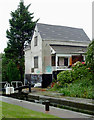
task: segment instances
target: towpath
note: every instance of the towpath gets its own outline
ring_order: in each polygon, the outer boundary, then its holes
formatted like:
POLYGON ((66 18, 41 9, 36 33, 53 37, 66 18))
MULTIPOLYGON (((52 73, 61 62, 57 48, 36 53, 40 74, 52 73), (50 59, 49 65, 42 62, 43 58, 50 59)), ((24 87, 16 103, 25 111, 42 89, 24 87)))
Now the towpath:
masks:
POLYGON ((44 113, 51 114, 57 116, 61 118, 76 118, 75 120, 77 119, 78 120, 77 118, 82 118, 81 120, 85 120, 83 119, 88 120, 94 120, 92 117, 92 115, 89 115, 81 113, 75 112, 68 110, 57 108, 50 106, 50 111, 49 112, 45 112, 45 106, 41 104, 29 102, 28 101, 20 100, 8 97, 2 96, 0 96, 0 101, 2 101, 8 103, 13 104, 24 107, 25 108, 32 109, 34 111, 43 112, 44 113))

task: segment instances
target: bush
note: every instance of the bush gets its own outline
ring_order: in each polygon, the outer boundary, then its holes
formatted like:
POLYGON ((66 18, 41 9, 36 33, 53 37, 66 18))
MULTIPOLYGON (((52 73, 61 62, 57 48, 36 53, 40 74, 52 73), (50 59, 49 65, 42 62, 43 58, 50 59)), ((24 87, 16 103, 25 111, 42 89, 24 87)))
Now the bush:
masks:
POLYGON ((85 63, 85 65, 78 61, 79 62, 76 62, 72 68, 72 79, 75 80, 83 78, 85 75, 85 77, 89 74, 90 70, 86 65, 85 63))
POLYGON ((89 69, 85 63, 84 65, 80 62, 78 62, 73 65, 75 66, 73 66, 71 71, 63 71, 59 73, 57 77, 57 81, 52 89, 54 91, 58 91, 64 95, 64 96, 77 97, 90 98, 94 98, 93 93, 93 89, 92 91, 93 86, 93 82, 92 84, 94 78, 93 77, 92 70, 90 68, 89 69))
POLYGON ((12 81, 19 81, 20 79, 20 74, 18 69, 17 68, 16 64, 11 60, 10 61, 7 66, 7 74, 8 80, 6 80, 10 83, 12 81))
POLYGON ((66 83, 70 83, 72 80, 71 75, 71 71, 63 71, 59 73, 57 77, 57 79, 59 82, 60 80, 62 84, 66 83))
POLYGON ((90 67, 94 74, 94 40, 91 40, 93 41, 89 44, 87 53, 86 58, 86 62, 89 67, 90 67))
POLYGON ((56 88, 63 87, 69 85, 67 84, 72 82, 72 71, 64 71, 60 72, 57 76, 57 81, 54 87, 56 88))
POLYGON ((76 97, 85 98, 92 98, 93 99, 94 98, 92 89, 93 85, 92 84, 92 80, 90 80, 86 78, 83 79, 74 81, 74 83, 69 84, 69 86, 68 87, 64 87, 63 89, 63 87, 58 90, 60 91, 58 92, 63 93, 64 96, 76 97))

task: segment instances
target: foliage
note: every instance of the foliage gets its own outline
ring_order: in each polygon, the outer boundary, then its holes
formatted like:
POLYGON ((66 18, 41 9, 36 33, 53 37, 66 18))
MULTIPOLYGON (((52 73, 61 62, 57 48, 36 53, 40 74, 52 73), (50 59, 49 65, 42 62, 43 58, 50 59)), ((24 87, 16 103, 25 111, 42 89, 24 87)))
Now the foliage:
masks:
POLYGON ((61 72, 58 74, 58 78, 56 83, 53 87, 52 90, 57 91, 58 91, 64 95, 64 96, 79 97, 90 98, 94 98, 92 91, 93 93, 93 85, 92 83, 94 78, 93 77, 92 71, 85 63, 84 65, 80 62, 76 62, 72 68, 72 70, 70 71, 65 71, 61 72))
POLYGON ((94 73, 94 40, 89 44, 86 58, 86 62, 88 66, 88 68, 89 66, 94 73))
POLYGON ((6 31, 7 35, 8 40, 9 38, 8 45, 7 49, 5 49, 6 56, 10 58, 11 57, 15 57, 15 56, 19 58, 22 58, 24 54, 24 45, 25 47, 26 43, 30 43, 30 42, 32 38, 33 33, 35 25, 37 21, 33 22, 33 13, 30 13, 28 10, 28 9, 30 6, 31 5, 25 6, 24 7, 24 2, 20 2, 19 6, 18 6, 17 10, 14 11, 16 12, 11 12, 11 17, 12 17, 9 21, 10 25, 10 29, 6 31))
POLYGON ((10 60, 7 66, 7 74, 8 82, 11 83, 11 81, 19 81, 20 80, 20 76, 19 71, 17 68, 15 63, 11 60, 10 60))
POLYGON ((68 87, 60 88, 59 91, 61 94, 62 92, 64 96, 76 97, 89 98, 94 98, 92 91, 93 85, 92 84, 92 80, 91 80, 88 78, 83 78, 85 79, 77 80, 73 83, 69 84, 68 87))
POLYGON ((0 53, 0 83, 2 80, 2 53, 0 53))
POLYGON ((64 71, 60 72, 57 76, 57 81, 58 81, 57 85, 61 86, 59 87, 67 85, 67 83, 71 83, 72 81, 72 75, 71 71, 64 71))
POLYGON ((88 75, 88 74, 91 70, 85 65, 87 64, 82 64, 82 63, 78 61, 79 62, 76 62, 72 68, 72 79, 75 80, 83 78, 83 77, 88 75))
POLYGON ((30 6, 31 5, 25 6, 23 1, 22 0, 19 4, 18 9, 13 12, 11 12, 11 19, 9 20, 10 28, 10 29, 6 31, 6 36, 8 39, 7 48, 4 49, 5 54, 3 60, 3 77, 5 81, 7 78, 7 69, 8 65, 7 67, 9 61, 12 60, 15 64, 17 68, 18 68, 20 72, 21 80, 22 82, 24 79, 24 67, 25 69, 24 62, 24 47, 29 44, 30 44, 30 42, 32 38, 34 30, 36 23, 38 20, 37 21, 33 21, 34 15, 33 17, 33 13, 30 13, 28 10, 30 6))
POLYGON ((3 54, 2 59, 2 81, 7 81, 8 80, 7 75, 7 66, 9 61, 10 60, 6 58, 5 55, 6 54, 3 54))

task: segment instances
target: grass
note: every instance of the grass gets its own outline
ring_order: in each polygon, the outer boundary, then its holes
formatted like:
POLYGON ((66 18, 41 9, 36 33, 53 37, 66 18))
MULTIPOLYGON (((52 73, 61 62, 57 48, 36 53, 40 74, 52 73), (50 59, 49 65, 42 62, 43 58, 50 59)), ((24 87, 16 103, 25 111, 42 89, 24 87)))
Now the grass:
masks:
POLYGON ((0 120, 1 120, 2 116, 4 118, 58 118, 58 117, 44 113, 40 112, 33 111, 29 109, 24 108, 20 106, 7 103, 3 102, 0 102, 0 120))

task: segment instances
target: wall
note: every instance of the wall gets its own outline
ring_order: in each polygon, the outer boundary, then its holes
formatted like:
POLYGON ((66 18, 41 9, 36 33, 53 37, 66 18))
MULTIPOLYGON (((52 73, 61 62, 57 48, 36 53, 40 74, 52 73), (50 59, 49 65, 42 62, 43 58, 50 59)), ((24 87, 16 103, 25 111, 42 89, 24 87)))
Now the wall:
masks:
POLYGON ((37 25, 35 29, 35 30, 31 43, 31 68, 34 68, 34 71, 35 72, 31 72, 31 74, 42 74, 42 40, 37 28, 37 25), (37 56, 38 56, 38 68, 35 68, 34 67, 34 57, 37 56), (37 36, 38 36, 38 45, 36 46, 34 46, 34 37, 37 36))
POLYGON ((43 68, 43 73, 46 74, 52 74, 52 70, 51 61, 51 49, 49 43, 50 42, 44 41, 43 42, 42 46, 43 48, 42 54, 43 68))
POLYGON ((31 52, 30 48, 26 50, 25 51, 25 74, 31 74, 31 52))

